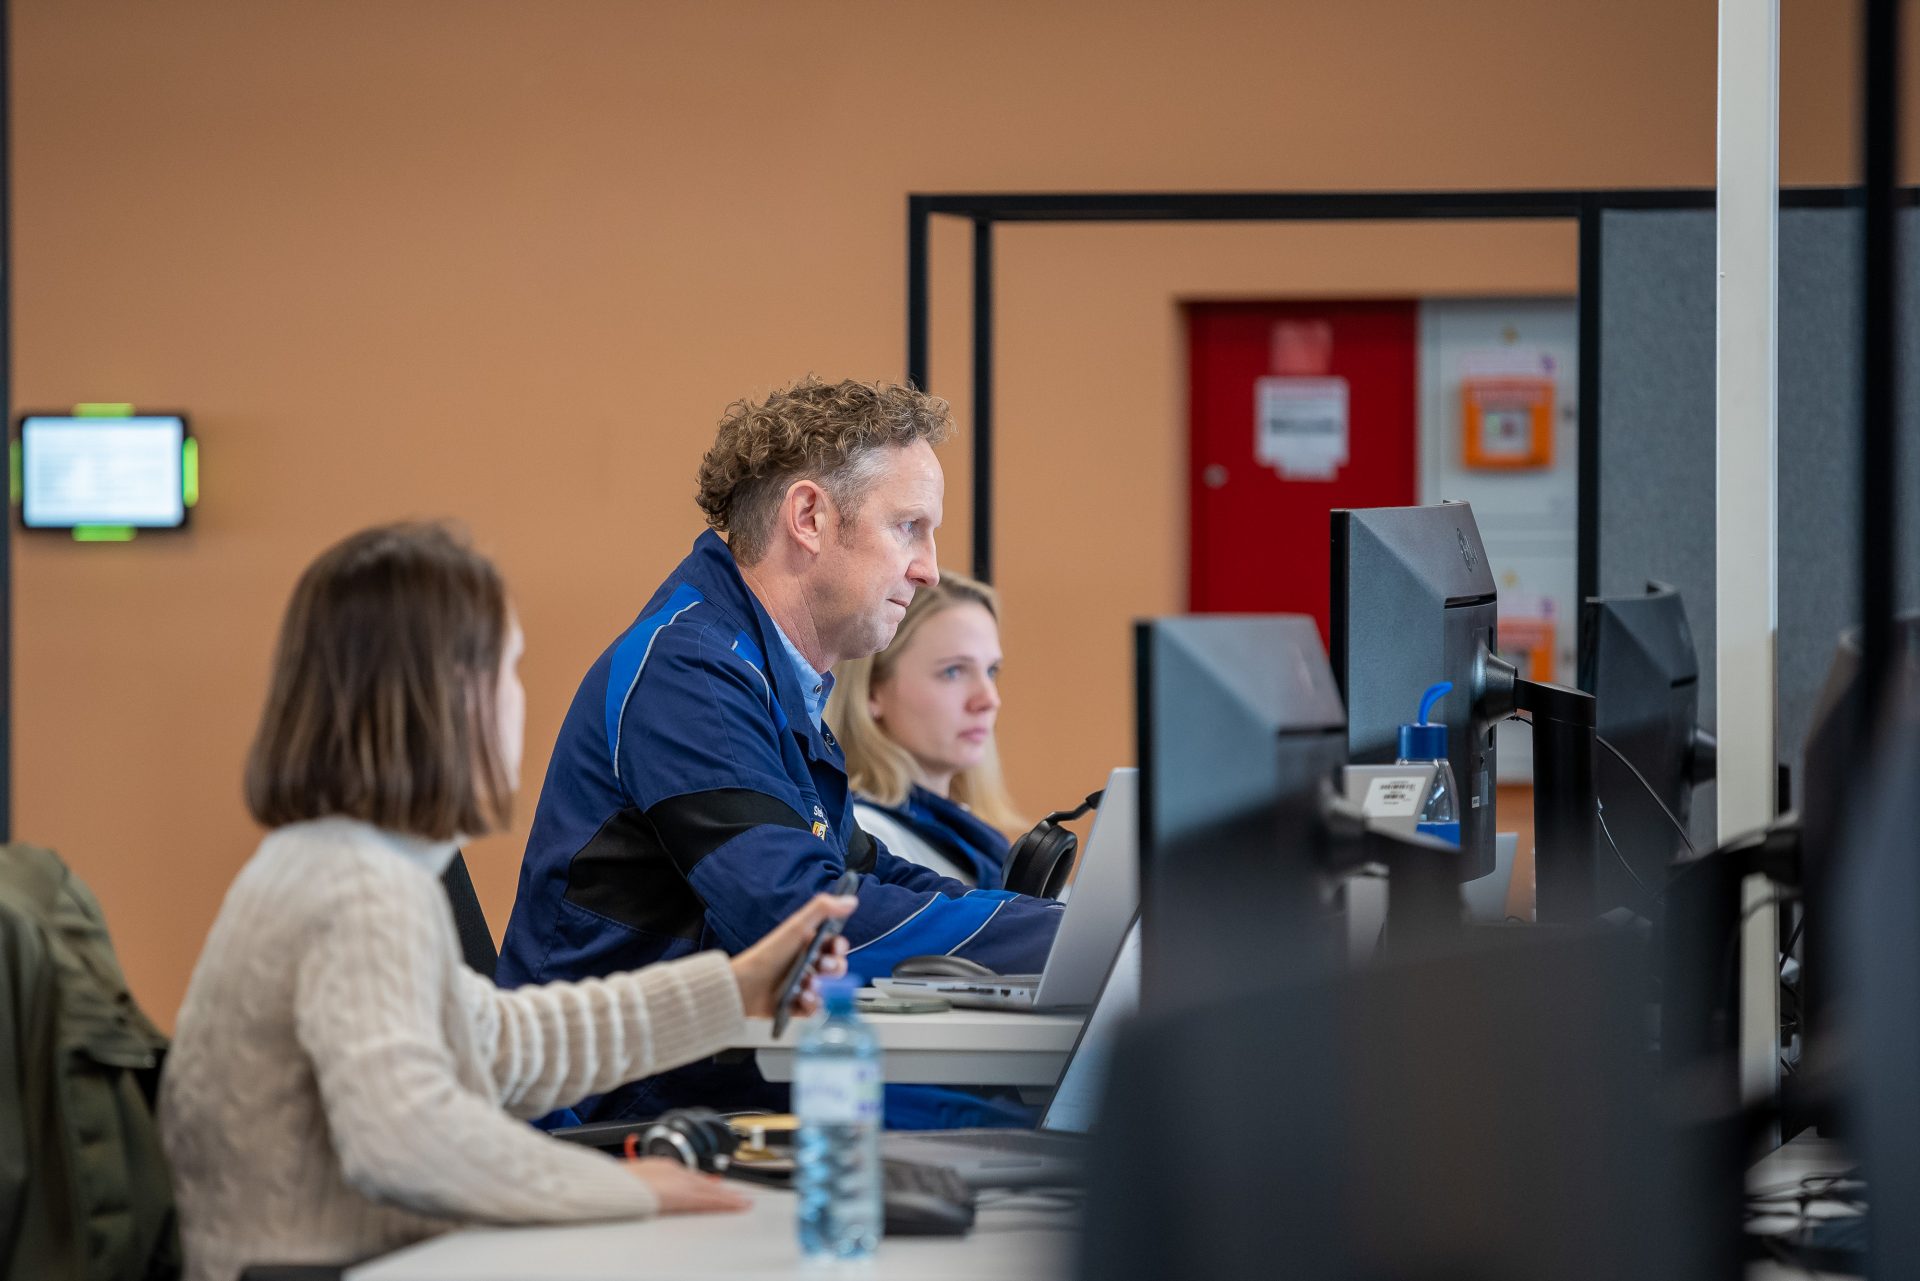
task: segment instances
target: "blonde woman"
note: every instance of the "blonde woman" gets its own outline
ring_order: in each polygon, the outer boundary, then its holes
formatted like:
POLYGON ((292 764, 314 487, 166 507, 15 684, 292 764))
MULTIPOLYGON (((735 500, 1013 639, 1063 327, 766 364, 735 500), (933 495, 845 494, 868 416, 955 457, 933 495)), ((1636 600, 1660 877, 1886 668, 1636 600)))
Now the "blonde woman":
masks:
POLYGON ((993 736, 1000 702, 997 683, 1002 659, 997 595, 986 585, 949 571, 932 587, 917 591, 889 647, 872 657, 842 662, 825 715, 845 752, 858 825, 898 856, 982 889, 1003 888, 1010 834, 1025 830, 1002 778, 993 736))
MULTIPOLYGON (((993 736, 1000 702, 997 683, 1001 664, 998 596, 985 584, 949 571, 933 587, 917 590, 887 648, 874 656, 839 663, 825 716, 845 753, 857 824, 896 856, 981 889, 1003 889, 1010 835, 1025 829, 1002 778, 993 736)), ((894 1130, 1032 1126, 1035 1115, 1009 1091, 968 1091, 924 1085, 888 1085, 885 1094, 885 1124, 894 1130)))

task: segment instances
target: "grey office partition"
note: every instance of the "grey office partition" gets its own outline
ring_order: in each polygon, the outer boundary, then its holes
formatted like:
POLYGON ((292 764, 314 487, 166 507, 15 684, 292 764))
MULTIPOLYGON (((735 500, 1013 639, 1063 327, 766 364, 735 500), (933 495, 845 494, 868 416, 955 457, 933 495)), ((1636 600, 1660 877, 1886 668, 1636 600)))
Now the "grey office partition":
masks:
MULTIPOLYGON (((1712 211, 1607 211, 1602 215, 1598 539, 1600 590, 1608 594, 1638 591, 1649 578, 1672 582, 1682 590, 1701 657, 1701 716, 1712 728, 1718 696, 1713 670, 1715 561, 1714 287, 1715 229, 1712 211)), ((1808 722, 1840 630, 1858 623, 1860 214, 1853 209, 1784 210, 1780 217, 1778 484, 1778 727, 1780 759, 1798 768, 1808 722)), ((1920 521, 1907 512, 1900 531, 1901 609, 1920 603, 1920 521)), ((1910 322, 1901 335, 1903 425, 1920 402, 1920 331, 1910 322)), ((1920 495, 1920 438, 1902 430, 1902 495, 1920 495)), ((1908 253, 1900 293, 1905 314, 1920 323, 1920 255, 1908 253)), ((1695 810, 1696 841, 1712 833, 1711 795, 1702 792, 1695 810)), ((1902 243, 1912 246, 1920 234, 1920 211, 1901 211, 1902 243)))

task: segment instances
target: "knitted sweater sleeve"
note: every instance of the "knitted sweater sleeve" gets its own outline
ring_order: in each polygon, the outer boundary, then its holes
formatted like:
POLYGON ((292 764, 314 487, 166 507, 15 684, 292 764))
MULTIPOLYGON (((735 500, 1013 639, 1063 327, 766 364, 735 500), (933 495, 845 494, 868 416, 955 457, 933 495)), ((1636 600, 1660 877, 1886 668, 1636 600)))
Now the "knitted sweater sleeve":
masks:
POLYGON ((624 1084, 711 1055, 736 1042, 745 1027, 738 986, 724 953, 710 952, 600 979, 550 983, 503 991, 464 966, 457 968, 461 1003, 469 1012, 482 1057, 489 1061, 501 1104, 517 1117, 537 1117, 624 1084))
POLYGON ((445 1028, 449 969, 459 962, 448 931, 435 916, 437 885, 416 870, 363 867, 346 872, 327 887, 329 903, 300 963, 295 998, 295 1032, 314 1069, 333 1146, 346 1180, 368 1197, 428 1215, 502 1223, 552 1222, 641 1216, 657 1211, 657 1198, 616 1160, 586 1148, 552 1139, 504 1113, 496 1102, 462 1085, 445 1028))

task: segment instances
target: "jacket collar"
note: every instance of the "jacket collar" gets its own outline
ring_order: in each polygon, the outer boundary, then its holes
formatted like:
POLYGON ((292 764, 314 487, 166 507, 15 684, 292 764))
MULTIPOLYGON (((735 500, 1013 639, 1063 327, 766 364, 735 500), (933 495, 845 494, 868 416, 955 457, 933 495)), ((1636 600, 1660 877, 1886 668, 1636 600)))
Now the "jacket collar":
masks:
POLYGON ((734 621, 757 646, 765 676, 788 723, 814 759, 840 761, 830 738, 813 726, 797 671, 767 610, 745 582, 726 542, 710 529, 701 533, 674 576, 697 587, 706 601, 734 621))

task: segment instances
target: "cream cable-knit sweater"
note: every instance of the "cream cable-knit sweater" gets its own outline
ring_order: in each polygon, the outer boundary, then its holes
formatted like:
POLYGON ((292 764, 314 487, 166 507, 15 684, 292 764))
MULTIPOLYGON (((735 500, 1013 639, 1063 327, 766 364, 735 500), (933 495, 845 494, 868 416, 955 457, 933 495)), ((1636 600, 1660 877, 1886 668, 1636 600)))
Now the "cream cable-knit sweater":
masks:
POLYGON ((601 980, 500 991, 464 966, 440 877, 455 846, 411 839, 352 820, 328 819, 286 826, 268 835, 228 892, 191 980, 164 1075, 159 1120, 175 1183, 189 1281, 229 1281, 251 1263, 350 1261, 468 1222, 528 1223, 643 1216, 658 1208, 651 1191, 613 1158, 542 1135, 523 1120, 725 1048, 744 1026, 738 989, 724 954, 710 953, 601 980))

